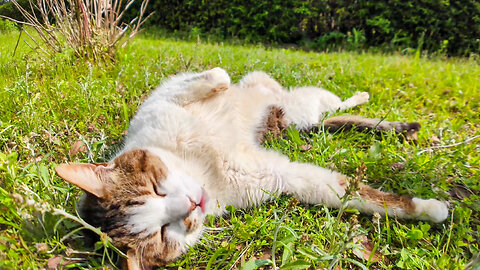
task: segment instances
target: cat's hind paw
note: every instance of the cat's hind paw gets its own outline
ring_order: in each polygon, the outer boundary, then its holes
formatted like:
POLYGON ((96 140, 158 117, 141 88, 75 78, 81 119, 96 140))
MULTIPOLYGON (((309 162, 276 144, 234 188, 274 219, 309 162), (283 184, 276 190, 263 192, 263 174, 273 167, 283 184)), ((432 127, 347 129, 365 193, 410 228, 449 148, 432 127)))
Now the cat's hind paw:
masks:
POLYGON ((431 221, 437 223, 443 222, 448 216, 448 203, 444 202, 434 199, 425 200, 417 198, 413 198, 412 201, 415 205, 415 210, 418 219, 431 221))
POLYGON ((227 72, 223 69, 219 67, 217 67, 210 70, 204 72, 205 78, 209 83, 213 85, 212 90, 211 88, 212 93, 216 93, 225 91, 229 88, 230 84, 230 78, 227 72))

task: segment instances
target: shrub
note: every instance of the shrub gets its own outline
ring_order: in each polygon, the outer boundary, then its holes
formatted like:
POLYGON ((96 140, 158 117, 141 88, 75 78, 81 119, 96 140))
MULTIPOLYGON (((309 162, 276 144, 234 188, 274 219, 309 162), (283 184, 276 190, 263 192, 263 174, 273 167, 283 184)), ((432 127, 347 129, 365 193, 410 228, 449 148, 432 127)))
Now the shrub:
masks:
POLYGON ((423 35, 423 48, 432 52, 443 51, 451 55, 467 55, 471 53, 480 53, 480 2, 476 0, 359 0, 355 1, 339 0, 264 0, 254 1, 226 0, 209 1, 197 0, 180 0, 174 1, 154 0, 149 9, 157 13, 151 18, 151 24, 160 26, 172 31, 189 31, 194 28, 196 32, 217 34, 223 37, 234 37, 256 42, 309 44, 315 48, 323 49, 337 46, 358 48, 365 46, 388 46, 396 48, 417 47, 423 35))
MULTIPOLYGON (((6 17, 12 18, 16 20, 21 20, 24 18, 23 17, 19 11, 15 7, 12 2, 2 2, 0 5, 0 15, 6 17)), ((19 2, 22 6, 26 7, 28 3, 26 0, 19 0, 19 2)))
POLYGON ((135 0, 129 0, 126 4, 121 0, 40 0, 35 4, 32 0, 28 0, 28 6, 16 0, 11 0, 13 4, 22 15, 25 21, 10 19, 33 27, 37 34, 36 36, 29 34, 26 28, 25 32, 36 42, 37 48, 49 55, 67 50, 72 50, 76 56, 95 60, 112 60, 119 46, 125 45, 128 40, 137 34, 140 27, 145 21, 145 10, 149 0, 143 0, 139 10, 139 15, 127 23, 122 21, 125 11, 132 5, 135 0))

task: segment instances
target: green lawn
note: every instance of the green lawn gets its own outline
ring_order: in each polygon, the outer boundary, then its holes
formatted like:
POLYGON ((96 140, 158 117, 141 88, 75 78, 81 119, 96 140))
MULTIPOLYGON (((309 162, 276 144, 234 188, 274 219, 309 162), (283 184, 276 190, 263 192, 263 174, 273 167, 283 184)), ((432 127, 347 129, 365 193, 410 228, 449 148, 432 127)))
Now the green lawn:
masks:
POLYGON ((455 59, 429 59, 414 56, 348 53, 318 53, 265 48, 260 46, 233 46, 222 44, 207 44, 141 37, 119 54, 118 61, 113 65, 101 65, 71 60, 61 55, 46 62, 40 61, 22 41, 12 59, 18 33, 0 35, 0 268, 43 268, 49 264, 62 265, 56 259, 72 263, 66 267, 101 268, 102 264, 112 267, 109 261, 117 258, 112 250, 98 242, 95 248, 85 247, 78 223, 58 213, 58 208, 75 215, 75 202, 81 193, 79 189, 65 183, 54 172, 55 165, 69 161, 81 162, 104 161, 114 152, 138 106, 156 85, 170 75, 187 70, 198 71, 220 66, 228 71, 234 82, 250 71, 261 70, 269 73, 285 86, 306 85, 321 86, 345 98, 358 91, 368 91, 372 97, 370 103, 351 110, 346 113, 394 120, 417 121, 422 125, 417 144, 402 142, 393 134, 376 135, 368 133, 347 132, 334 134, 299 134, 291 130, 284 139, 267 142, 267 146, 286 154, 293 160, 310 162, 354 176, 361 163, 366 165, 366 180, 370 185, 401 194, 450 201, 451 211, 449 218, 442 225, 392 218, 380 219, 350 210, 341 211, 324 207, 298 204, 294 198, 285 197, 252 209, 232 209, 231 214, 220 218, 207 217, 208 229, 203 240, 169 268, 198 269, 224 269, 237 268, 254 269, 255 265, 272 264, 283 269, 348 269, 352 268, 377 269, 462 269, 479 253, 480 225, 480 137, 480 66, 475 60, 455 59), (367 245, 377 262, 368 261, 368 253, 357 250, 362 244, 355 244, 360 237, 367 245), (312 146, 310 150, 302 150, 307 143, 312 146))

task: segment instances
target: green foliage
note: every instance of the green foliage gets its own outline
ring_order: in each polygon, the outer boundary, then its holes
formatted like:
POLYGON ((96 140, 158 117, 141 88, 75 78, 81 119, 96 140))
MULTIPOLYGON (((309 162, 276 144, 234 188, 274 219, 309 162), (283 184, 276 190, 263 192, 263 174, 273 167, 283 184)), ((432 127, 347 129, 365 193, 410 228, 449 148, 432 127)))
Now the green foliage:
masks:
POLYGON ((17 29, 16 25, 17 24, 13 22, 8 20, 2 19, 0 17, 0 33, 6 33, 14 31, 17 29))
MULTIPOLYGON (((0 15, 14 19, 19 21, 23 21, 24 19, 23 15, 22 14, 14 5, 11 1, 6 1, 8 2, 0 3, 0 15)), ((31 9, 28 3, 28 0, 18 0, 18 3, 24 8, 28 10, 32 10, 31 9)), ((36 15, 40 15, 37 13, 36 11, 36 15)))
POLYGON ((246 1, 231 0, 209 1, 193 0, 171 1, 154 0, 150 5, 150 11, 156 11, 149 23, 175 31, 192 31, 196 33, 211 34, 223 37, 244 39, 251 42, 290 43, 303 45, 316 49, 326 49, 338 47, 359 49, 368 46, 379 46, 397 48, 417 48, 420 36, 425 36, 424 49, 432 52, 447 53, 451 55, 468 55, 472 53, 480 54, 480 3, 476 0, 419 0, 411 1, 393 0, 383 1, 379 0, 369 1, 324 0, 320 1, 302 0, 246 1))
POLYGON ((53 170, 56 164, 68 162, 101 162, 109 159, 121 141, 130 119, 146 96, 164 79, 179 72, 204 70, 218 66, 226 68, 235 83, 249 71, 264 70, 286 87, 298 85, 317 85, 330 90, 345 99, 357 91, 368 91, 371 95, 371 102, 346 113, 399 121, 419 121, 422 125, 417 144, 399 141, 395 134, 376 134, 352 132, 306 134, 290 129, 284 138, 267 142, 266 147, 285 154, 292 160, 308 162, 353 176, 360 165, 365 164, 367 184, 387 191, 406 195, 447 200, 452 204, 447 222, 435 224, 412 220, 398 220, 393 216, 377 218, 347 209, 330 209, 320 205, 305 205, 288 196, 281 196, 275 201, 247 209, 227 208, 231 212, 221 217, 208 216, 205 223, 207 227, 203 240, 188 251, 186 255, 170 265, 170 269, 252 269, 276 265, 281 269, 416 269, 463 269, 479 253, 480 225, 480 174, 479 137, 467 143, 458 143, 479 135, 480 111, 480 66, 472 59, 427 59, 421 56, 383 55, 348 53, 318 53, 266 48, 259 46, 238 46, 181 42, 166 39, 136 38, 131 46, 119 52, 117 63, 108 65, 56 57, 48 63, 34 59, 23 35, 14 58, 12 54, 18 37, 17 33, 0 33, 0 44, 0 269, 31 269, 46 268, 49 258, 62 255, 65 260, 76 263, 64 268, 98 269, 115 261, 114 252, 107 242, 99 242, 93 247, 86 247, 80 231, 81 223, 63 215, 52 214, 52 209, 59 208, 75 215, 75 202, 80 196, 79 189, 64 182, 53 170), (354 240, 355 236, 365 236, 385 259, 378 262, 370 262, 353 254, 360 247, 354 240), (33 207, 23 207, 15 194, 31 195, 33 207), (77 151, 72 150, 78 141, 87 146, 77 151), (403 163, 403 170, 392 169, 392 164, 403 163), (304 144, 311 144, 311 150, 301 149, 304 144))

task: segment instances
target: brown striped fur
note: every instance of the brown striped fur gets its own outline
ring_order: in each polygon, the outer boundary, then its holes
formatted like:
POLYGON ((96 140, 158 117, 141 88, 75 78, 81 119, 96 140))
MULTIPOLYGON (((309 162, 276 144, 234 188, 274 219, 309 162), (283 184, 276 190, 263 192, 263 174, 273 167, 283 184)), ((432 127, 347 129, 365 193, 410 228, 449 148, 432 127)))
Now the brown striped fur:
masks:
MULTIPOLYGON (((158 265, 163 265, 177 258, 181 253, 177 243, 170 241, 159 232, 152 235, 145 235, 141 233, 133 234, 127 225, 129 209, 142 205, 149 196, 158 196, 155 192, 156 181, 165 179, 168 171, 164 163, 157 157, 145 150, 137 149, 125 153, 114 159, 114 166, 104 176, 103 180, 107 182, 107 189, 106 196, 99 198, 87 193, 80 204, 80 214, 83 219, 94 226, 99 227, 113 239, 115 245, 125 251, 132 249, 141 254, 142 264, 145 269, 158 265)), ((188 231, 192 230, 194 226, 198 226, 198 222, 185 217, 184 221, 188 231)))
MULTIPOLYGON (((382 192, 382 191, 372 188, 364 184, 360 183, 355 183, 357 186, 353 188, 356 193, 360 196, 360 198, 381 207, 385 207, 386 206, 403 210, 406 214, 415 214, 415 205, 410 197, 396 195, 396 194, 382 192)), ((338 175, 338 181, 339 185, 346 190, 348 190, 351 184, 347 176, 343 175, 338 175)))
MULTIPOLYGON (((347 130, 354 129, 358 131, 375 130, 373 131, 383 132, 394 131, 407 140, 412 141, 417 141, 417 133, 420 129, 421 125, 417 122, 411 122, 409 123, 396 121, 392 122, 381 119, 371 118, 366 118, 354 115, 343 115, 341 116, 337 116, 326 119, 317 126, 314 126, 305 131, 317 132, 323 129, 330 132, 336 132, 342 130, 347 130)), ((283 109, 277 106, 272 106, 268 108, 268 113, 262 125, 259 130, 257 137, 259 142, 262 143, 270 137, 273 138, 280 138, 287 127, 287 124, 284 118, 284 114, 283 109)))
POLYGON ((277 106, 271 106, 267 109, 268 113, 262 125, 259 130, 257 137, 259 142, 262 143, 270 136, 273 138, 279 138, 287 127, 287 123, 284 118, 284 114, 283 109, 277 106))
POLYGON ((417 139, 417 133, 420 129, 421 125, 417 122, 406 123, 396 121, 392 122, 381 119, 371 118, 365 118, 360 116, 350 115, 340 115, 342 116, 337 116, 326 119, 321 124, 325 130, 332 132, 345 129, 345 130, 354 129, 360 131, 370 130, 381 131, 390 131, 392 130, 406 138, 407 140, 416 141, 417 139))

